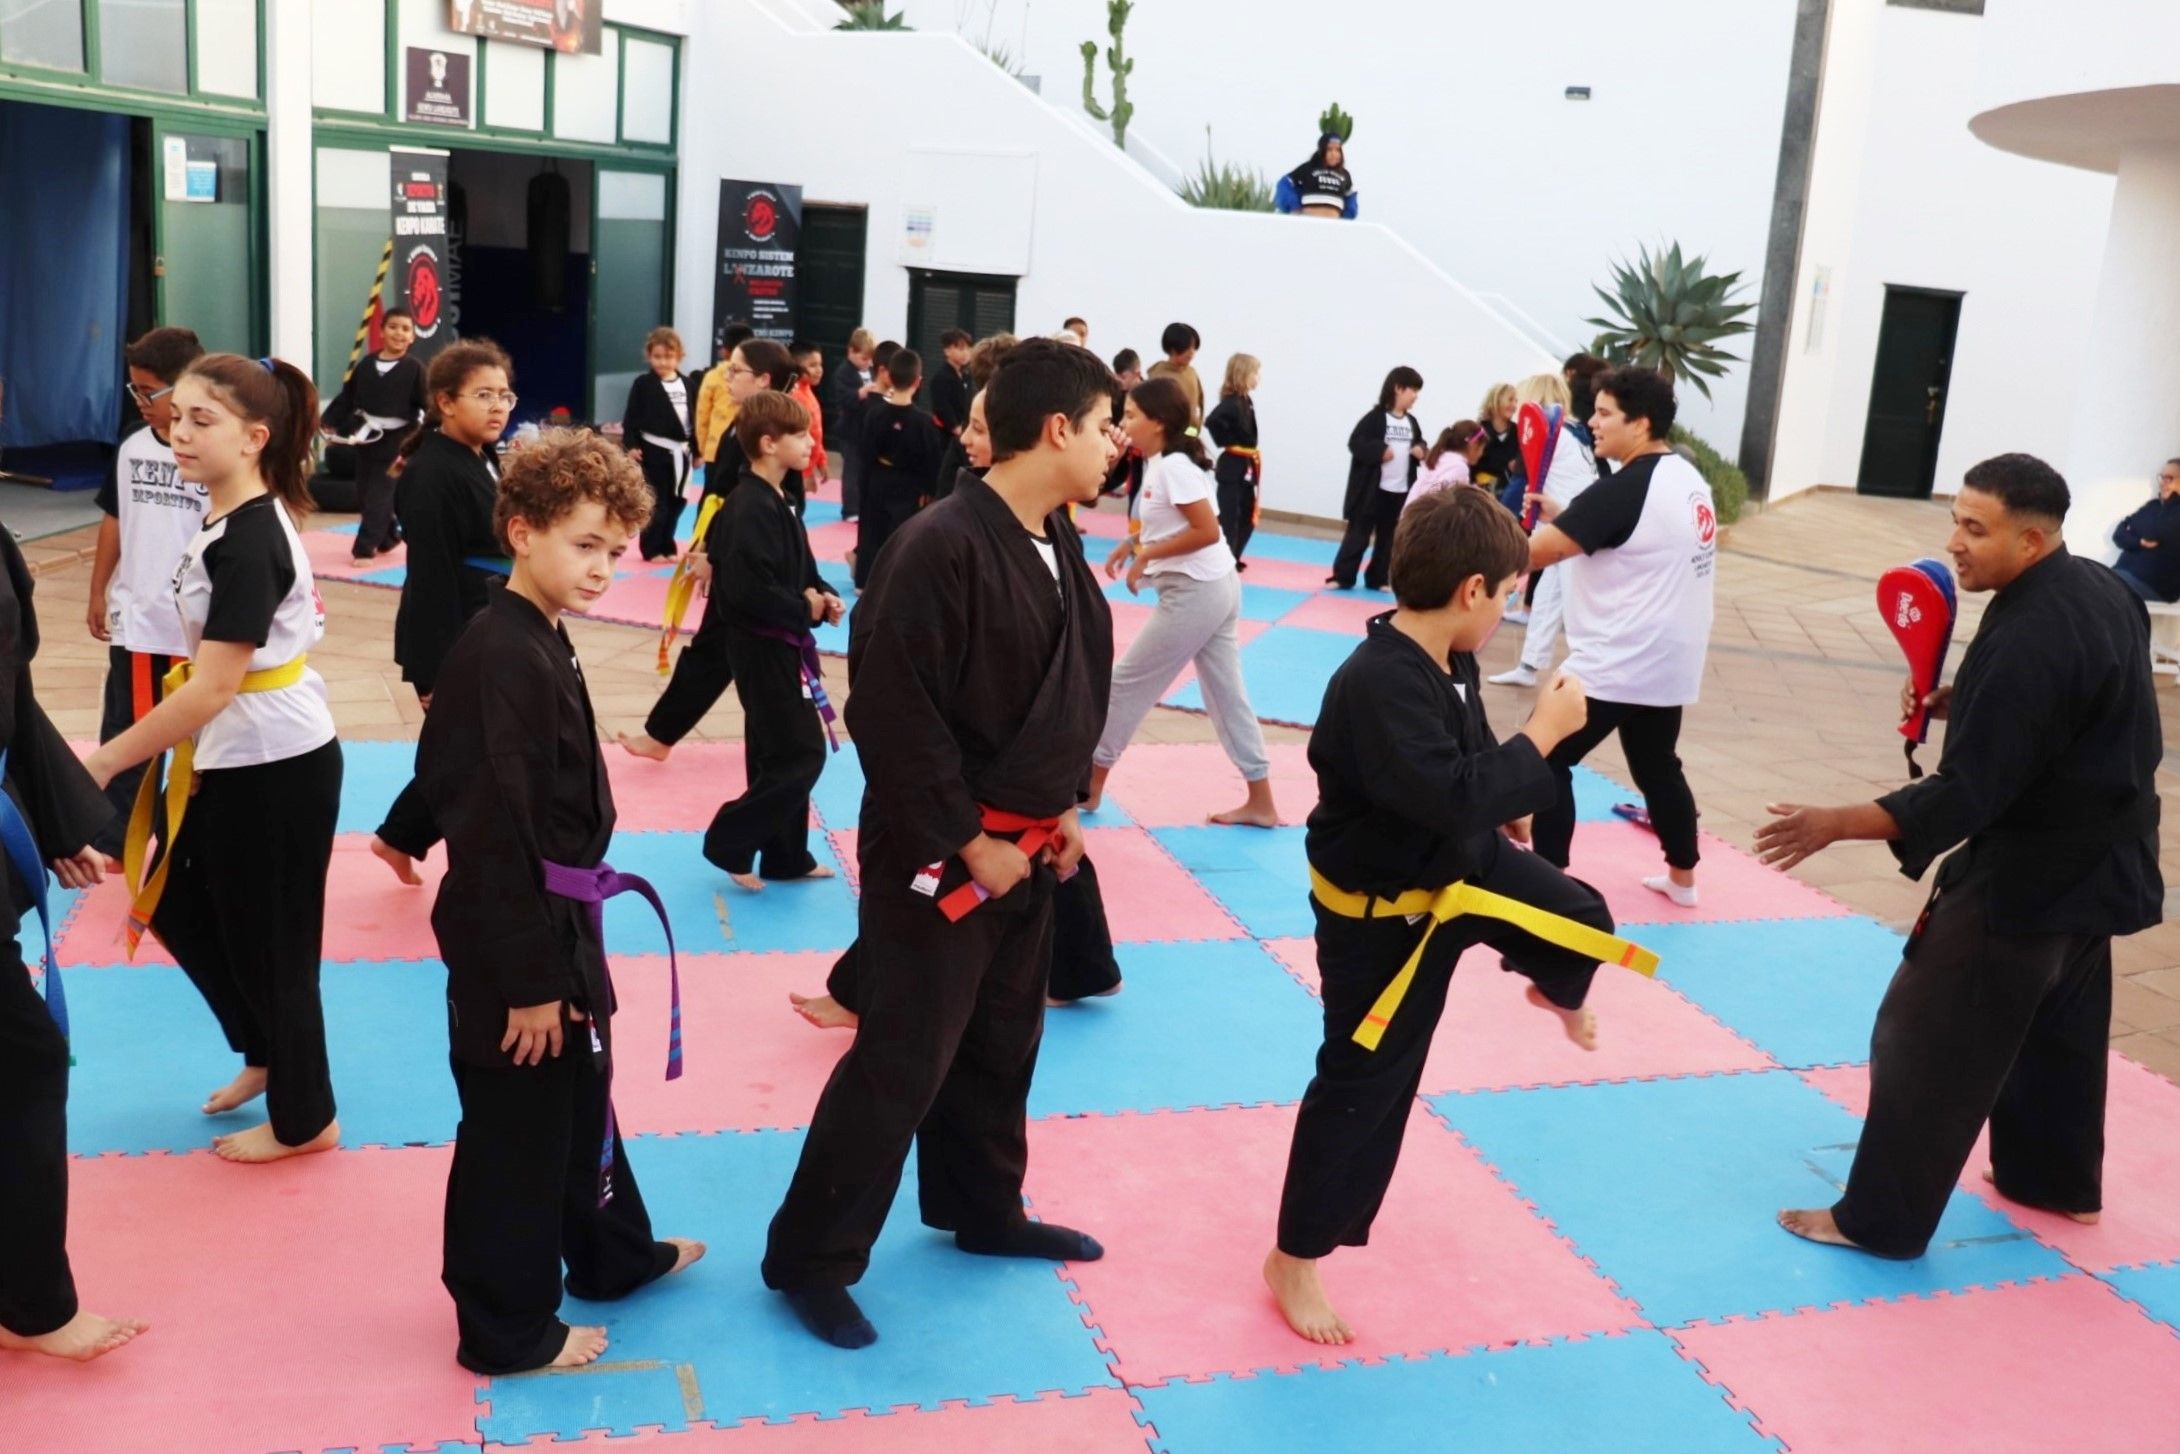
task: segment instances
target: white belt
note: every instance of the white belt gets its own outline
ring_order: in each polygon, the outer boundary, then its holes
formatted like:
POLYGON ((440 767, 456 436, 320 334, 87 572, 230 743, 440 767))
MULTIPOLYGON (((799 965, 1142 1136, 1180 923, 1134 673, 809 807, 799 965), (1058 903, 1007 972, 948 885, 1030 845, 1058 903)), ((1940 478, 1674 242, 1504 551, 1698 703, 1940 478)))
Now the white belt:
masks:
POLYGON ((640 437, 645 444, 668 452, 674 460, 677 478, 685 476, 688 471, 691 450, 688 441, 667 438, 644 432, 640 437))

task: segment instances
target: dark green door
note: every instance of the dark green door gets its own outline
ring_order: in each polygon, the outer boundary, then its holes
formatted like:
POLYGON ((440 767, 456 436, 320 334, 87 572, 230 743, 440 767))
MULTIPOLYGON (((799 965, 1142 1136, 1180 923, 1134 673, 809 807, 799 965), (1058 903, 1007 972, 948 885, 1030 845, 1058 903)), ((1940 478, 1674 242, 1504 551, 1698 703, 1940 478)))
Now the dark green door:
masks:
POLYGON ((152 187, 157 255, 154 262, 159 322, 193 328, 207 350, 257 354, 263 350, 263 245, 260 218, 261 134, 249 128, 161 120, 153 122, 152 187))
POLYGON ((1962 294, 1888 286, 1883 312, 1858 482, 1858 492, 1893 497, 1929 498, 1933 486, 1962 294))
POLYGON ((868 214, 865 208, 805 204, 796 257, 797 329, 800 337, 821 346, 828 369, 841 358, 848 336, 863 323, 868 214))
POLYGON ((959 328, 975 339, 1013 330, 1017 279, 1011 276, 975 275, 912 269, 907 344, 924 358, 927 378, 936 370, 941 353, 940 336, 948 330, 959 328))

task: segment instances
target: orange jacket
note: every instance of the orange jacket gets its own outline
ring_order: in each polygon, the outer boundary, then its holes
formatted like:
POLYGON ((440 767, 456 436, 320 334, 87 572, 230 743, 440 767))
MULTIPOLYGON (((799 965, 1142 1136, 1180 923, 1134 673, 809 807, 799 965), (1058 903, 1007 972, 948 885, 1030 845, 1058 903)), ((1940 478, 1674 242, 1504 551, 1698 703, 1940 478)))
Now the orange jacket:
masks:
POLYGON ((814 448, 808 478, 813 481, 825 478, 826 459, 822 413, 818 400, 806 376, 797 376, 790 393, 806 410, 810 420, 814 448))

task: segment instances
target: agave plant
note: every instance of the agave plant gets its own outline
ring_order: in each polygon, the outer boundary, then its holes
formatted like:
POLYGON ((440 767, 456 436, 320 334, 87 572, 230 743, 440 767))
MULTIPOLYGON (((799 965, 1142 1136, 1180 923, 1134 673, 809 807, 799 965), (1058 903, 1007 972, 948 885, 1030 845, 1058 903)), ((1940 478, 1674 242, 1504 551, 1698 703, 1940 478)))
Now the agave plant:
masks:
POLYGON ((1707 399, 1711 395, 1705 380, 1724 377, 1727 366, 1742 359, 1716 346, 1719 340, 1753 331, 1745 317, 1756 305, 1735 299, 1741 273, 1709 274, 1703 256, 1685 260, 1676 242, 1656 257, 1643 247, 1636 265, 1614 263, 1615 292, 1594 288, 1614 316, 1585 320, 1600 331, 1597 351, 1614 360, 1656 369, 1672 378, 1689 380, 1707 399))
POLYGON ((1184 200, 1197 207, 1238 211, 1271 212, 1275 210, 1273 184, 1258 170, 1231 163, 1218 164, 1213 153, 1211 129, 1208 125, 1206 155, 1195 174, 1184 181, 1179 193, 1184 200))
POLYGON ((882 0, 842 0, 846 15, 833 29, 844 31, 904 31, 910 29, 901 13, 886 14, 882 0))
POLYGON ((1355 120, 1334 101, 1318 118, 1319 135, 1337 135, 1345 143, 1352 138, 1355 120))

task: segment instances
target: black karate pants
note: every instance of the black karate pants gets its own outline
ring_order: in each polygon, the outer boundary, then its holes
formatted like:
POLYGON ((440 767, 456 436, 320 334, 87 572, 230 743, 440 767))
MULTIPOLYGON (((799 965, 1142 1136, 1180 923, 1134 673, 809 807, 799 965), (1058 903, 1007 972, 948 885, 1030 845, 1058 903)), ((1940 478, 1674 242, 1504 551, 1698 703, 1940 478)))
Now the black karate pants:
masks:
MULTIPOLYGON (((1412 925, 1402 916, 1355 921, 1333 914, 1313 900, 1325 1033, 1312 1079, 1297 1114, 1278 1220, 1278 1248, 1290 1256, 1314 1260, 1342 1246, 1365 1246, 1393 1173, 1456 962, 1464 950, 1481 943, 1501 953, 1503 966, 1528 977, 1556 1005, 1575 1009, 1584 1003, 1597 962, 1549 944, 1497 919, 1464 915, 1441 926, 1432 937, 1410 988, 1374 1052, 1355 1043, 1351 1036, 1429 927, 1428 919, 1412 925)), ((1495 836, 1493 848, 1471 883, 1608 932, 1614 924, 1601 895, 1530 852, 1516 849, 1495 836)), ((1537 1033, 1558 1033, 1542 1023, 1537 1033)))
POLYGON ((856 421, 852 412, 844 422, 843 428, 847 441, 837 454, 840 465, 840 477, 842 492, 842 518, 846 520, 859 520, 864 466, 852 436, 859 432, 854 426, 856 421))
MULTIPOLYGON (((109 646, 109 667, 104 689, 99 740, 102 744, 112 740, 150 712, 163 698, 163 680, 175 660, 170 656, 133 652, 121 646, 109 646)), ((147 766, 141 764, 117 774, 105 791, 115 815, 93 840, 93 846, 112 857, 119 857, 123 850, 127 823, 147 766)), ((163 804, 154 820, 154 829, 163 835, 163 804)))
POLYGON ((764 878, 783 879, 805 876, 818 863, 809 848, 809 794, 824 769, 828 746, 814 704, 804 696, 800 654, 790 645, 729 626, 725 633, 728 660, 743 709, 747 787, 743 794, 721 806, 706 831, 702 848, 706 859, 729 873, 748 873, 754 864, 764 878))
POLYGON ((1367 547, 1371 555, 1362 582, 1371 589, 1385 589, 1388 583, 1394 536, 1408 494, 1382 489, 1372 489, 1372 500, 1360 507, 1349 520, 1332 567, 1334 582, 1341 589, 1353 588, 1367 547))
MULTIPOLYGON (((29 977, 10 921, 8 937, 0 940, 0 1189, 0 1306, 0 1329, 30 1338, 56 1331, 77 1315, 78 1302, 66 1248, 68 1165, 65 1116, 69 1074, 69 1049, 29 977)), ((0 906, 0 915, 12 921, 13 911, 0 906)))
POLYGON ((1644 801, 1670 867, 1693 870, 1699 861, 1696 804, 1676 751, 1684 708, 1623 704, 1591 697, 1586 724, 1561 742, 1546 760, 1558 781, 1558 795, 1552 807, 1536 814, 1533 833, 1537 854, 1562 868, 1567 866, 1576 819, 1572 769, 1616 730, 1631 774, 1644 801))
POLYGON ((1941 869, 1936 891, 1879 1009, 1872 1038, 1870 1106, 1845 1193, 1832 1210, 1843 1233, 1881 1257, 1915 1258, 1924 1252, 1987 1119, 1992 1166, 1999 1191, 2017 1203, 2062 1212, 2100 1211, 2112 973, 2108 935, 2002 935, 1989 931, 1990 881, 1973 863, 1971 845, 1941 869))
POLYGON ((1021 1195, 1027 1161, 1026 1106, 1041 1037, 1052 929, 1052 874, 1040 866, 1024 884, 953 923, 908 886, 917 868, 897 861, 884 844, 865 844, 859 916, 863 1022, 818 1101, 794 1178, 770 1228, 762 1273, 767 1287, 788 1290, 851 1285, 862 1277, 893 1200, 912 1140, 917 1150, 921 1219, 934 1229, 996 1235, 1025 1221, 1021 1195))
POLYGON ((544 1366, 560 1353, 568 1327, 559 1317, 563 1261, 568 1292, 587 1300, 613 1301, 668 1273, 679 1254, 671 1244, 657 1240, 622 1143, 615 1135, 611 1201, 598 1205, 601 1157, 608 1100, 607 1078, 585 1046, 584 1026, 576 1025, 561 1055, 534 1066, 486 1068, 453 1059, 452 1071, 462 1109, 448 1181, 444 1220, 442 1280, 456 1305, 459 1364, 479 1374, 508 1374, 544 1366))
POLYGON ((395 481, 389 473, 405 434, 395 431, 370 444, 355 447, 356 474, 360 519, 352 550, 353 560, 369 560, 401 539, 395 509, 395 481))
POLYGON ((282 1145, 299 1145, 317 1136, 335 1117, 320 994, 320 973, 327 876, 339 809, 343 757, 337 740, 300 756, 260 765, 205 771, 171 849, 175 860, 150 927, 206 999, 233 1050, 268 1073, 266 1101, 271 1128, 282 1145))
POLYGON ((734 679, 725 641, 726 627, 721 613, 713 611, 706 598, 696 633, 679 649, 669 681, 646 720, 644 732, 655 741, 670 746, 683 739, 719 699, 734 679))
POLYGON ((883 548, 897 530, 918 512, 922 498, 917 485, 895 478, 885 471, 874 471, 861 501, 853 577, 855 587, 860 590, 866 587, 883 548))
POLYGON ((685 505, 683 491, 688 475, 686 463, 678 471, 673 454, 645 444, 640 450, 639 458, 644 476, 654 495, 654 507, 649 521, 639 535, 639 550, 644 561, 671 558, 677 553, 675 533, 685 505))
POLYGON ((1253 473, 1248 470, 1229 467, 1226 459, 1222 458, 1216 477, 1217 511, 1223 536, 1237 560, 1242 556, 1254 532, 1258 486, 1253 473))

